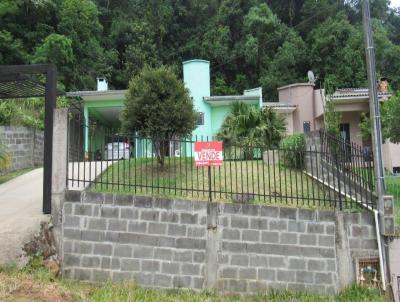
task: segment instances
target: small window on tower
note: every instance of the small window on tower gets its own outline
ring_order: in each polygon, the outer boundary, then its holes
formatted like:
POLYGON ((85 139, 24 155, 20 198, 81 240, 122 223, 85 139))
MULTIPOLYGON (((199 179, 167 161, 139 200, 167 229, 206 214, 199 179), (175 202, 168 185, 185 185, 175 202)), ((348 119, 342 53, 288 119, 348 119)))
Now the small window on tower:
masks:
POLYGON ((202 112, 198 112, 197 125, 204 125, 204 113, 202 112))

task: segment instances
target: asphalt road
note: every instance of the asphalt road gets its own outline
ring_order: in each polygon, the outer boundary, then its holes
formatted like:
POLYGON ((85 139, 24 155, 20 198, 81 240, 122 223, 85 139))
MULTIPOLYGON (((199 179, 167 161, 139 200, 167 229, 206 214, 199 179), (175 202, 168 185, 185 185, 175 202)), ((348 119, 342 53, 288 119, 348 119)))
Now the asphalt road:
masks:
POLYGON ((48 220, 50 217, 42 214, 42 188, 43 168, 38 168, 16 178, 10 181, 0 185, 0 264, 16 262, 17 263, 25 262, 21 257, 23 244, 29 241, 40 228, 40 221, 48 220))

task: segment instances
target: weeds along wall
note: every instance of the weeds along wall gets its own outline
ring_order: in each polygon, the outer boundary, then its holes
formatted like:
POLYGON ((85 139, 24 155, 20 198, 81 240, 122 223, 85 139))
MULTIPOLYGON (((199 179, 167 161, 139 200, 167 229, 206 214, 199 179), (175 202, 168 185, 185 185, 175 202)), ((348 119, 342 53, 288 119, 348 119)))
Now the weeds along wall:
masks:
POLYGON ((358 257, 378 256, 373 217, 369 212, 350 213, 266 206, 163 199, 159 198, 76 191, 67 191, 63 207, 62 224, 62 270, 65 277, 82 280, 98 281, 109 280, 131 280, 142 286, 152 288, 184 288, 196 290, 214 289, 222 292, 237 293, 253 293, 270 288, 314 291, 322 293, 333 294, 355 281, 355 264, 358 257))
POLYGON ((4 143, 11 158, 11 164, 10 171, 43 165, 43 157, 44 135, 42 130, 27 127, 17 126, 0 126, 0 141, 4 143))

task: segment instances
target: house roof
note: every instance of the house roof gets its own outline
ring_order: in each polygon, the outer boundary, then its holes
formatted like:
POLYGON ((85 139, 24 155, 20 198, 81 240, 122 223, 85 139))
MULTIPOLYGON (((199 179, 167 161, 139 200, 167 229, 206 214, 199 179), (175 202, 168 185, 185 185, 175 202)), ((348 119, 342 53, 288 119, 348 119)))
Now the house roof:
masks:
POLYGON ((272 108, 277 111, 284 113, 289 113, 293 112, 297 108, 295 105, 283 103, 275 102, 264 102, 263 105, 263 107, 267 107, 272 108))
POLYGON ((203 97, 204 102, 208 103, 212 106, 223 106, 232 104, 232 102, 238 101, 249 104, 259 104, 260 100, 260 96, 256 95, 231 95, 229 96, 215 96, 203 97))
POLYGON ((304 86, 310 86, 314 87, 316 85, 313 83, 295 83, 291 84, 280 87, 277 88, 278 91, 281 90, 293 87, 304 86))
POLYGON ((128 90, 108 90, 104 91, 83 91, 67 92, 66 95, 68 97, 81 97, 79 98, 86 100, 84 101, 97 100, 113 100, 124 99, 126 94, 128 90))
MULTIPOLYGON (((367 88, 346 88, 342 89, 337 89, 332 96, 333 99, 339 99, 358 98, 364 98, 369 96, 369 89, 367 88)), ((381 98, 390 97, 392 94, 388 92, 386 93, 378 92, 378 97, 381 98)))

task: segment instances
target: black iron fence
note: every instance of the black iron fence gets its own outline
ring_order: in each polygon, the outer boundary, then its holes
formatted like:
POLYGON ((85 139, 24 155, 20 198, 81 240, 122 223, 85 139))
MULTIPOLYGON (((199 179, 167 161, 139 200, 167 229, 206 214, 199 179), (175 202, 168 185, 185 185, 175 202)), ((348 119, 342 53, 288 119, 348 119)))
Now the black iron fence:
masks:
POLYGON ((79 133, 70 134, 68 146, 68 171, 67 184, 70 189, 83 189, 97 191, 105 191, 135 194, 169 196, 217 201, 252 202, 287 204, 292 206, 325 207, 342 209, 355 207, 362 203, 374 206, 373 200, 366 194, 353 188, 358 185, 355 180, 366 180, 362 171, 366 167, 354 161, 341 161, 345 155, 325 143, 320 150, 307 149, 303 150, 279 149, 267 150, 263 146, 249 145, 225 145, 223 149, 224 164, 220 167, 195 167, 194 144, 198 141, 208 141, 213 139, 206 137, 194 137, 190 139, 172 139, 157 142, 157 146, 163 146, 163 158, 160 158, 160 147, 156 148, 153 140, 131 134, 116 133, 94 126, 83 127, 73 130, 72 126, 69 131, 78 131, 79 133), (342 172, 338 173, 337 162, 343 172, 350 168, 349 177, 340 177, 342 172), (321 163, 328 160, 336 165, 326 165, 321 170, 321 163), (357 176, 361 170, 361 177, 357 176))
POLYGON ((324 160, 330 164, 336 166, 342 174, 358 184, 364 189, 372 191, 374 187, 374 175, 373 156, 371 148, 367 147, 362 147, 352 142, 349 142, 343 139, 334 137, 321 130, 320 132, 321 151, 324 155, 324 160))

